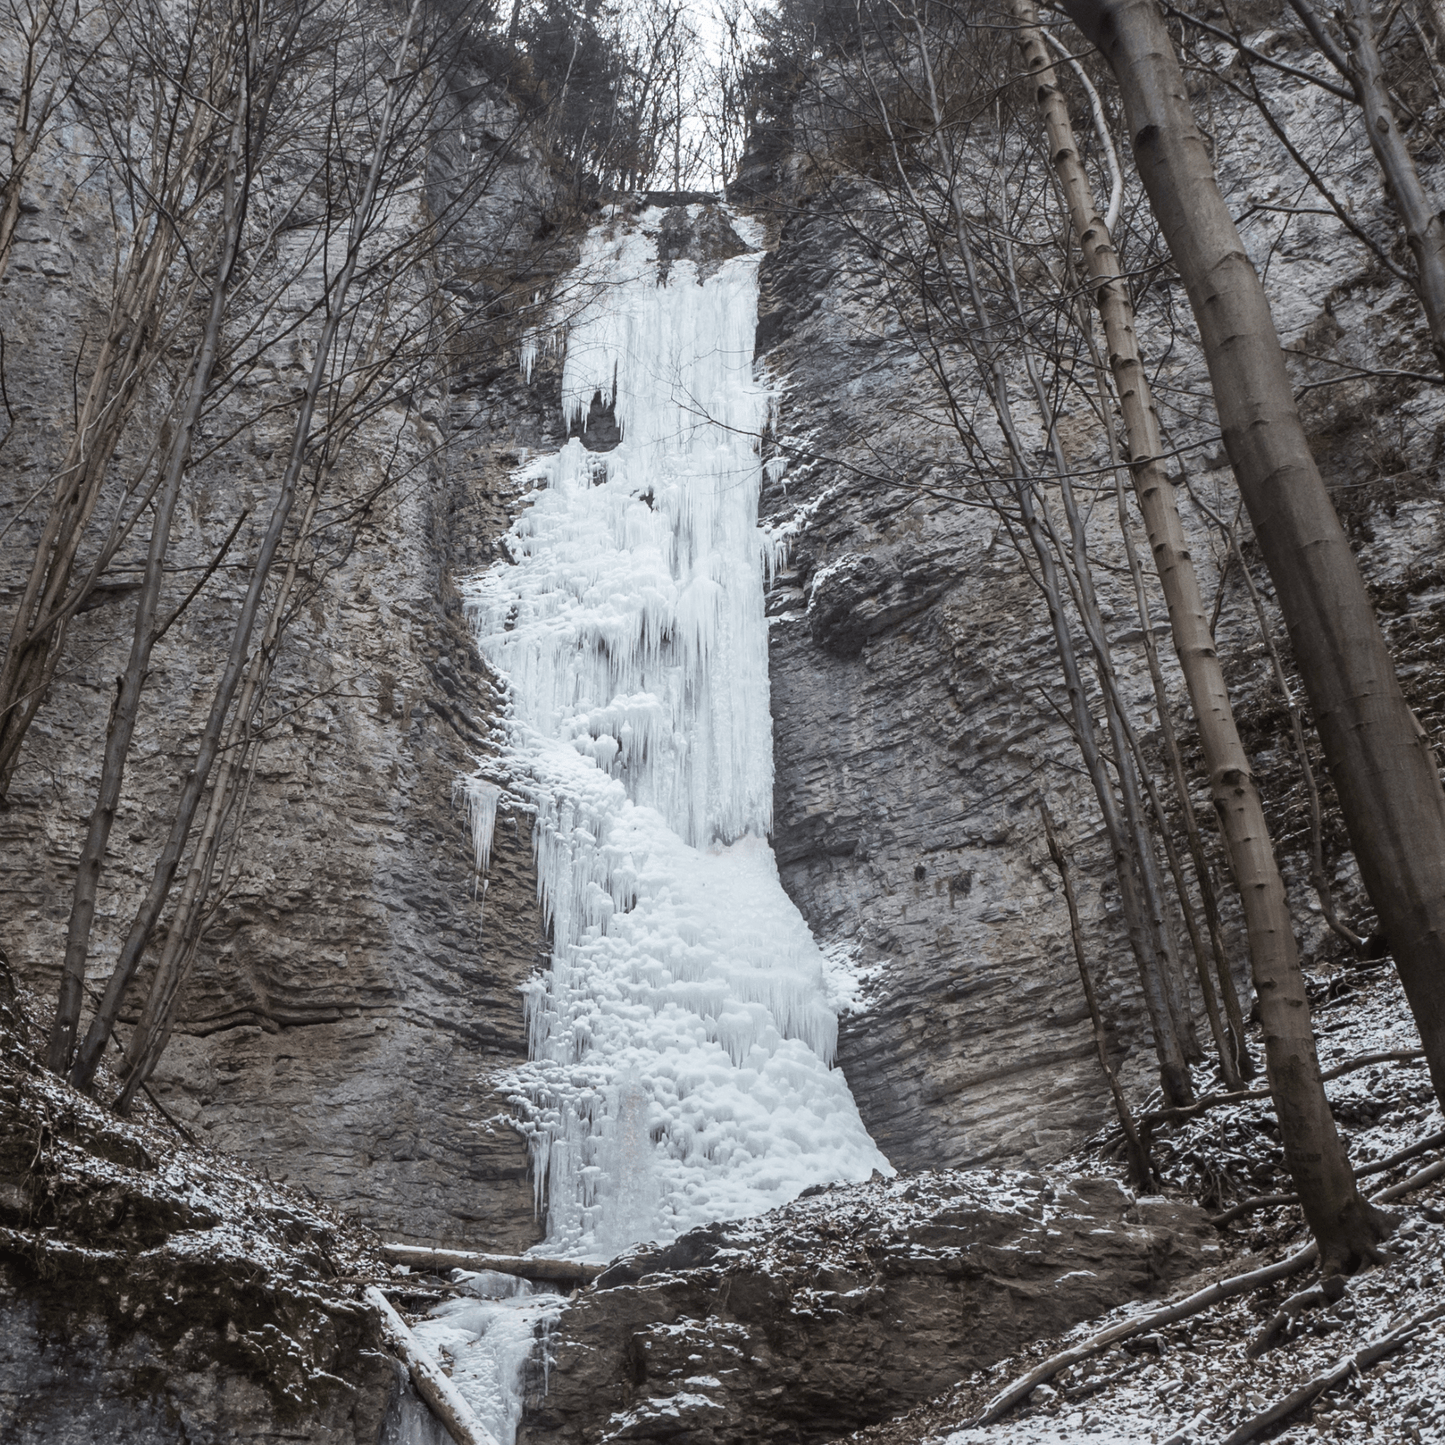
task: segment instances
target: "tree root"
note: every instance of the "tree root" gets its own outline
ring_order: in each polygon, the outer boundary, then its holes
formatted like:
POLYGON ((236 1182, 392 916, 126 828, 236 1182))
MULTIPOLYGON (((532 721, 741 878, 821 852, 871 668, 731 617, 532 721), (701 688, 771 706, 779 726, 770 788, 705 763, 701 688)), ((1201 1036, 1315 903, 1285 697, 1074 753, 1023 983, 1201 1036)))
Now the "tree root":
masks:
POLYGON ((1371 1203, 1378 1204, 1390 1202, 1403 1196, 1435 1180, 1445 1176, 1445 1160, 1440 1160, 1400 1182, 1372 1196, 1371 1203))
POLYGON ((1347 1282, 1343 1276, 1337 1274, 1326 1277, 1314 1286, 1286 1298, 1265 1327, 1246 1348, 1246 1358, 1254 1360, 1278 1343, 1292 1322, 1306 1310, 1336 1303, 1346 1292, 1347 1282))

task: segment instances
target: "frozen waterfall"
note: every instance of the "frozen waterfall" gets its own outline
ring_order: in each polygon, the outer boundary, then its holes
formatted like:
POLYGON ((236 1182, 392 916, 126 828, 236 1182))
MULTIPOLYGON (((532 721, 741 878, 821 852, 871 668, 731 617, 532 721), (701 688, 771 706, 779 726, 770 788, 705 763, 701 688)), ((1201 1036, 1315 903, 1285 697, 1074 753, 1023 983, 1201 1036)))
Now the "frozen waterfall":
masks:
POLYGON ((469 586, 466 599, 480 649, 510 684, 509 754, 472 783, 481 851, 488 845, 499 786, 536 812, 535 841, 543 906, 554 942, 550 971, 529 984, 530 1061, 516 1081, 552 1252, 607 1258, 636 1240, 667 1240, 700 1223, 762 1212, 817 1182, 865 1178, 888 1165, 866 1132, 841 1071, 832 1066, 837 1030, 818 946, 781 886, 769 842, 773 777, 764 586, 773 548, 756 521, 768 395, 752 376, 759 251, 734 256, 704 277, 692 260, 675 261, 660 284, 656 240, 663 211, 613 217, 588 235, 578 272, 587 297, 559 320, 565 413, 584 418, 596 393, 612 403, 623 440, 610 452, 589 452, 578 439, 525 468, 537 494, 505 538, 509 556, 469 586))

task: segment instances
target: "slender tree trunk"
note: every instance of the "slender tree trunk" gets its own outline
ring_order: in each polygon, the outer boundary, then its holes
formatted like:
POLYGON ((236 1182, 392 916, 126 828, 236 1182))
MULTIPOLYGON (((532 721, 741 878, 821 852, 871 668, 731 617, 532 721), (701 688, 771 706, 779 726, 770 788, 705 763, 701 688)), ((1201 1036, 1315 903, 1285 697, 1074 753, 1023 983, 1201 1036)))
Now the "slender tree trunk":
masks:
MULTIPOLYGON (((1338 16, 1349 48, 1346 55, 1334 43, 1325 24, 1307 0, 1289 0, 1321 50, 1351 86, 1364 115, 1367 137, 1397 210, 1416 265, 1415 288, 1421 301, 1436 356, 1445 367, 1445 219, 1432 204, 1398 122, 1378 46, 1370 0, 1343 0, 1338 16)), ((1440 0, 1435 0, 1437 25, 1441 8, 1440 0)))
MULTIPOLYGON (((1114 467, 1117 516, 1140 616, 1144 650, 1159 717, 1161 736, 1199 888, 1219 991, 1223 998, 1226 1024, 1219 1019, 1218 1005, 1184 876, 1169 840, 1169 825, 1158 797, 1151 792, 1151 800, 1171 865, 1196 959, 1202 991, 1220 1055, 1226 1086, 1233 1089, 1256 1073, 1246 1043, 1242 1012, 1222 936, 1215 892, 1198 825, 1154 637, 1143 571, 1133 541, 1122 477, 1124 467, 1112 428, 1108 428, 1109 453, 1114 467)), ((1101 415, 1108 415, 1108 391, 1102 362, 1088 318, 1081 308, 1081 320, 1099 381, 1101 415)))
MULTIPOLYGON (((1002 367, 995 356, 984 361, 983 370, 993 407, 1008 442, 1014 474, 1013 487, 1024 529, 1036 559, 1068 697, 1075 738, 1091 780, 1109 838, 1131 949, 1136 961, 1160 1067, 1161 1085, 1167 1102, 1178 1103, 1193 1098, 1187 1062, 1165 979, 1166 960, 1159 955, 1156 921, 1138 871, 1137 838, 1126 823, 1100 750, 1065 609, 1065 592, 1051 540, 1041 520, 1033 492, 1028 457, 1014 423, 1002 367)), ((959 241, 974 305, 981 318, 986 315, 966 237, 959 227, 959 241)), ((1105 683, 1105 706, 1109 720, 1118 723, 1105 683)), ((992 339, 985 321, 985 343, 992 351, 992 339)))
MULTIPOLYGON (((73 576, 76 555, 101 495, 111 458, 146 382, 176 337, 164 314, 183 316, 193 295, 204 292, 198 276, 178 294, 167 295, 167 283, 186 223, 196 216, 212 187, 206 156, 215 144, 216 116, 210 96, 195 107, 160 172, 141 181, 147 201, 130 226, 134 241, 121 271, 69 447, 54 481, 51 501, 0 664, 0 799, 5 795, 28 729, 45 701, 60 657, 68 622, 90 594, 144 509, 136 505, 124 526, 119 512, 87 575, 77 583, 73 576)), ((148 143, 161 152, 171 114, 154 118, 148 143)), ((147 468, 141 467, 125 497, 138 487, 147 468)), ((183 407, 183 388, 175 402, 183 407)), ((192 237, 191 250, 202 244, 192 237)))
POLYGON ((202 830, 172 916, 166 940, 144 1008, 126 1049, 127 1076, 114 1108, 125 1115, 138 1089, 147 1082, 168 1042, 181 992, 199 943, 202 914, 222 840, 223 828, 235 796, 233 785, 239 775, 251 737, 251 719, 274 660, 289 599, 298 574, 301 548, 315 515, 322 489, 320 476, 309 498, 282 584, 272 601, 262 643, 251 658, 231 724, 222 762, 214 783, 202 830))
MULTIPOLYGON (((124 778, 125 768, 156 633, 155 624, 171 527, 193 440, 221 344, 223 320, 240 244, 244 206, 241 177, 237 173, 242 120, 239 111, 228 142, 232 148, 225 184, 224 218, 206 326, 191 375, 185 408, 166 463, 164 481, 156 498, 143 581, 137 604, 131 650, 108 724, 98 795, 79 859, 56 1014, 48 1043, 47 1066, 60 1074, 70 1066, 81 1008, 86 963, 100 878, 124 778)), ((97 1049, 86 1078, 100 1054, 97 1049)))
MULTIPOLYGON (((1182 818, 1203 907, 1215 971, 1228 1025, 1222 1039, 1217 1013, 1186 886, 1171 852, 1182 907, 1196 955, 1202 991, 1224 1065, 1225 1083, 1232 1088, 1256 1073, 1247 1045, 1244 1020, 1232 970, 1224 944, 1216 894, 1173 721, 1153 631, 1143 573, 1133 541, 1122 479, 1125 468, 1113 428, 1106 427, 1110 459, 1114 467, 1116 505, 1121 537, 1135 591, 1144 649, 1159 716, 1161 735, 1182 818)), ((1085 306, 1079 302, 1080 325, 1094 366, 1100 402, 1100 416, 1107 416, 1110 403, 1104 362, 1085 306)), ((1170 847, 1168 824, 1156 795, 1150 794, 1166 850, 1170 847)), ((1090 85, 1097 123, 1102 124, 1101 107, 1090 85)), ((1039 91, 1043 106, 1046 86, 1039 91)))
POLYGON ((412 0, 377 128, 366 183, 352 216, 346 258, 334 282, 327 313, 293 431, 292 444, 278 494, 233 634, 227 660, 190 770, 181 791, 169 835, 156 864, 149 889, 136 914, 72 1070, 72 1083, 88 1089, 133 978, 165 905, 218 750, 227 716, 247 662, 253 628, 272 566, 288 522, 311 439, 311 426, 364 242, 372 226, 377 195, 390 141, 399 88, 422 0, 412 0))
POLYGON ((1104 1026, 1085 952, 1081 925, 1071 877, 1069 858, 1059 842, 1046 802, 1040 800, 1040 807, 1049 853, 1060 875, 1070 922, 1071 938, 1090 1016, 1097 1056, 1110 1090, 1125 1139, 1132 1183, 1140 1190, 1151 1191, 1154 1186, 1153 1169, 1122 1088, 1109 1061, 1104 1026))
POLYGON ((1367 134, 1401 218, 1408 244, 1417 264, 1419 293, 1437 357, 1445 367, 1445 219, 1431 201, 1396 119, 1376 41, 1369 0, 1348 0, 1342 15, 1354 63, 1353 79, 1365 117, 1367 134))
POLYGON ((1324 863, 1323 840, 1323 811, 1320 793, 1306 742, 1303 711, 1289 680, 1281 654, 1276 644, 1266 606, 1243 554, 1235 527, 1216 516, 1215 521, 1224 533, 1237 570, 1249 595, 1275 680, 1289 717, 1296 755, 1309 804, 1310 820, 1310 876, 1327 925, 1358 954, 1364 953, 1365 941, 1338 917, 1324 863))
MULTIPOLYGON (((1185 82, 1155 0, 1064 0, 1069 14, 1108 59, 1120 82, 1142 179, 1189 295, 1201 331, 1226 445, 1286 614, 1363 873, 1393 946, 1426 1042, 1437 1091, 1445 1095, 1445 793, 1402 696, 1365 588, 1307 444, 1262 286, 1239 241, 1189 105, 1185 82)), ((1375 1255, 1387 1225, 1359 1194, 1324 1098, 1302 977, 1291 961, 1295 946, 1252 775, 1237 766, 1212 778, 1232 856, 1255 860, 1238 880, 1246 912, 1266 1037, 1268 1075, 1292 1172, 1310 1184, 1299 1189, 1327 1262, 1343 1268, 1375 1255)), ((1222 687, 1217 698, 1205 692, 1195 703, 1201 729, 1221 729, 1228 710, 1222 687)), ((1199 601, 1191 668, 1214 659, 1199 601)), ((1159 571, 1177 585, 1188 551, 1159 556, 1159 571)), ((1123 367, 1121 395, 1135 393, 1144 372, 1137 362, 1123 367)), ((1150 410, 1137 396, 1130 404, 1146 420, 1150 410)), ((1137 464, 1159 454, 1157 444, 1135 458, 1137 464)), ((1096 236, 1086 255, 1108 241, 1096 236)))
MULTIPOLYGON (((1057 475, 1060 499, 1068 528, 1068 545, 1057 534, 1047 514, 1043 523, 1060 555, 1073 563, 1066 571, 1073 599, 1092 651, 1105 700, 1105 719, 1113 749, 1122 802, 1148 914, 1149 925, 1171 1015, 1187 1061, 1201 1061, 1205 1056, 1196 1034, 1176 942, 1169 919, 1143 797, 1154 790, 1143 773, 1143 753, 1129 719, 1093 581, 1086 536, 1052 406, 1027 343, 1021 353, 1057 475)), ((1017 317, 1025 315, 1010 246, 1007 253, 1011 297, 1017 317)))
MULTIPOLYGON (((1136 869, 1137 859, 1098 741, 1068 621, 1058 561, 1036 505, 1029 455, 1017 430, 1009 398, 1007 380, 957 194, 954 158, 948 147, 923 31, 915 16, 920 60, 927 74, 936 145, 958 252, 965 274, 969 304, 977 318, 981 341, 974 354, 1009 452, 1011 473, 1009 483, 1026 537, 1035 556, 1066 689, 1073 732, 1096 795, 1107 835, 1127 930, 1152 1031, 1164 1098, 1173 1105, 1193 1098, 1188 1065, 1175 1024, 1151 918, 1136 869)), ((894 164, 920 218, 929 212, 916 193, 897 149, 886 105, 873 86, 886 134, 895 145, 894 164)), ((954 289, 946 259, 941 257, 946 284, 954 289)), ((952 302, 962 316, 962 297, 952 302)), ((862 59, 867 74, 866 45, 862 59)))

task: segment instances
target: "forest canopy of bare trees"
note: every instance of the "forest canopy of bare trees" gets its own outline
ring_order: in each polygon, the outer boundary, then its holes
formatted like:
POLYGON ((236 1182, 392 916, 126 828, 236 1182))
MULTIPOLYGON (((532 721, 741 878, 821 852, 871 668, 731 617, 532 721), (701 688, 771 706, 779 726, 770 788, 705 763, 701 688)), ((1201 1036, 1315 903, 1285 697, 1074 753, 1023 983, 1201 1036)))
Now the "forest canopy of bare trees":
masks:
MULTIPOLYGON (((1283 351, 1250 244, 1217 179, 1226 140, 1200 120, 1216 95, 1255 117, 1283 154, 1285 202, 1261 204, 1268 252, 1308 218, 1324 218, 1402 287, 1419 319, 1396 372, 1434 388, 1445 353, 1445 233, 1430 179, 1445 71, 1441 8, 1420 3, 1176 8, 1150 0, 984 3, 800 0, 749 9, 731 0, 705 15, 679 0, 620 6, 237 0, 5 0, 7 167, 0 192, 0 277, 4 277, 37 170, 51 166, 106 228, 81 345, 54 369, 68 404, 43 420, 5 400, 0 460, 19 479, 1 519, 0 796, 23 765, 32 731, 75 661, 75 619, 103 605, 124 610, 128 653, 96 748, 97 784, 79 837, 47 1064, 88 1091, 108 1050, 122 1054, 116 1108, 127 1110, 165 1050, 197 951, 229 885, 274 704, 267 687, 294 618, 429 459, 410 425, 459 349, 509 359, 546 289, 498 259, 484 306, 459 309, 446 288, 448 247, 521 149, 553 176, 549 228, 575 227, 602 200, 736 182, 775 213, 828 213, 841 229, 881 327, 907 347, 919 377, 916 454, 888 454, 855 482, 989 516, 1046 617, 1057 674, 1037 706, 1070 740, 1119 902, 1119 930, 1157 1052, 1160 1098, 1141 1114, 1120 1085, 1082 928, 1056 779, 1038 786, 1032 807, 1067 900, 1081 986, 1135 1182, 1151 1185, 1150 1130, 1248 1091, 1262 1064, 1276 1107, 1286 1162, 1326 1261, 1345 1269, 1378 1256, 1389 1223, 1363 1199, 1325 1096, 1273 802, 1252 761, 1215 634, 1227 588, 1242 597, 1289 725, 1310 887, 1342 950, 1394 959, 1440 1096, 1445 1099, 1445 799, 1429 732, 1410 707, 1300 414, 1308 379, 1283 351), (168 640, 203 620, 213 665, 159 852, 143 862, 141 898, 99 983, 92 939, 118 808, 168 640), (1385 203, 1366 214, 1343 192, 1313 132, 1281 103, 1281 85, 1304 89, 1376 175, 1385 203), (198 524, 197 468, 245 464, 261 431, 270 442, 243 507, 198 524), (492 130, 434 185, 432 161, 456 126, 461 92, 491 96, 492 130), (1352 851, 1373 917, 1341 918, 1333 880, 1352 851), (1312 47, 1305 67, 1275 58, 1257 37, 1266 22, 1312 47), (1175 389, 1172 357, 1189 353, 1209 391, 1175 389), (1233 471, 1226 486, 1197 462, 1216 443, 1233 471)), ((13 348, 28 322, 7 314, 0 335, 13 348)))

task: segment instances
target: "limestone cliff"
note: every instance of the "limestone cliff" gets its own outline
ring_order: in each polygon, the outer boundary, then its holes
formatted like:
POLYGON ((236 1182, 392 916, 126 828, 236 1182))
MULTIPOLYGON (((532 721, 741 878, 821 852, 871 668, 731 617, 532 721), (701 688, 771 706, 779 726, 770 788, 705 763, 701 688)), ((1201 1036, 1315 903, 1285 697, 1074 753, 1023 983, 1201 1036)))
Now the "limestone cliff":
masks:
MULTIPOLYGON (((519 986, 546 953, 525 818, 499 826, 485 898, 476 877, 469 830, 452 792, 487 740, 502 700, 471 645, 454 580, 484 564, 514 502, 508 479, 519 448, 555 441, 554 372, 524 386, 507 345, 484 333, 404 420, 401 443, 415 459, 406 485, 388 491, 291 627, 280 659, 233 884, 206 932, 177 1031, 152 1086, 166 1108, 202 1140, 330 1200, 388 1235, 514 1249, 537 1238, 526 1158, 499 1075, 526 1056, 519 986)), ((77 851, 94 798, 101 736, 129 637, 128 586, 106 590, 71 628, 71 660, 34 728, 1 818, 3 943, 19 976, 47 996, 58 977, 77 851)), ((0 294, 7 332, 6 390, 16 417, 6 488, 14 508, 53 456, 53 400, 87 335, 105 264, 103 197, 77 183, 78 158, 59 155, 27 194, 16 257, 0 294)), ((187 612, 157 656, 106 869, 90 973, 102 982, 163 835, 186 746, 198 726, 237 589, 223 581, 187 612)), ((503 158, 490 196, 437 260, 458 303, 483 313, 487 279, 514 273, 543 285, 556 248, 535 239, 554 197, 551 178, 525 143, 503 158)), ((242 505, 261 505, 286 432, 286 398, 306 360, 298 349, 290 365, 260 378, 263 420, 246 428, 243 444, 197 465, 176 551, 194 568, 212 554, 242 505)), ((506 127, 484 85, 457 98, 453 146, 506 127)), ((6 586, 15 591, 36 523, 26 514, 5 541, 6 586)), ((383 459, 363 447, 347 459, 348 481, 362 485, 383 459)), ((445 142, 436 154, 434 186, 448 185, 445 142)))
MULTIPOLYGON (((758 357, 779 391, 772 476, 761 509, 791 550, 770 596, 776 778, 775 843, 786 886, 837 963, 844 1015, 839 1055, 866 1122, 893 1162, 903 1168, 1054 1159, 1101 1123, 1110 1106, 1094 1059, 1057 879, 1044 846, 1036 798, 1049 797, 1082 870, 1085 935, 1123 1075, 1143 1094, 1156 1082, 1134 969, 1091 798, 1065 725, 1043 696, 1059 684, 1045 608, 996 515, 950 490, 949 436, 924 359, 890 307, 863 234, 877 212, 873 183, 851 172, 846 127, 834 133, 802 103, 746 164, 739 189, 772 218, 777 243, 765 270, 758 357)), ((1289 163, 1257 114, 1222 92, 1212 98, 1231 135, 1219 155, 1222 182, 1270 295, 1317 453, 1399 657, 1410 704, 1438 735, 1445 664, 1440 608, 1442 402, 1417 301, 1363 246, 1315 214, 1281 219, 1269 204, 1287 182, 1289 163)), ((1347 951, 1326 929, 1308 883, 1309 809, 1289 728, 1247 590, 1190 491, 1232 516, 1237 499, 1211 408, 1203 363, 1187 327, 1170 331, 1163 318, 1184 301, 1165 273, 1140 305, 1145 352, 1158 368, 1174 477, 1242 728, 1263 790, 1308 965, 1327 977, 1347 951)), ((1150 748, 1158 748, 1158 723, 1110 495, 1094 503, 1101 595, 1125 689, 1150 748)), ((1366 933, 1371 920, 1317 754, 1324 789, 1326 867, 1342 910, 1366 933)), ((1161 598, 1149 614, 1186 751, 1193 736, 1161 598)), ((1337 160, 1336 182, 1380 198, 1379 177, 1363 145, 1337 160)), ((1061 427, 1078 465, 1108 470, 1099 436, 1065 417, 1061 427)), ((1248 962, 1218 851, 1233 966, 1249 1008, 1248 962)), ((1195 757, 1194 803, 1208 830, 1213 812, 1195 757)), ((1277 105, 1303 104, 1277 75, 1269 93, 1277 105)), ((1246 537, 1245 551, 1271 612, 1268 584, 1246 537)), ((1283 57, 1289 44, 1272 30, 1267 43, 1283 57)), ((1136 513, 1136 546, 1149 553, 1136 513)))

